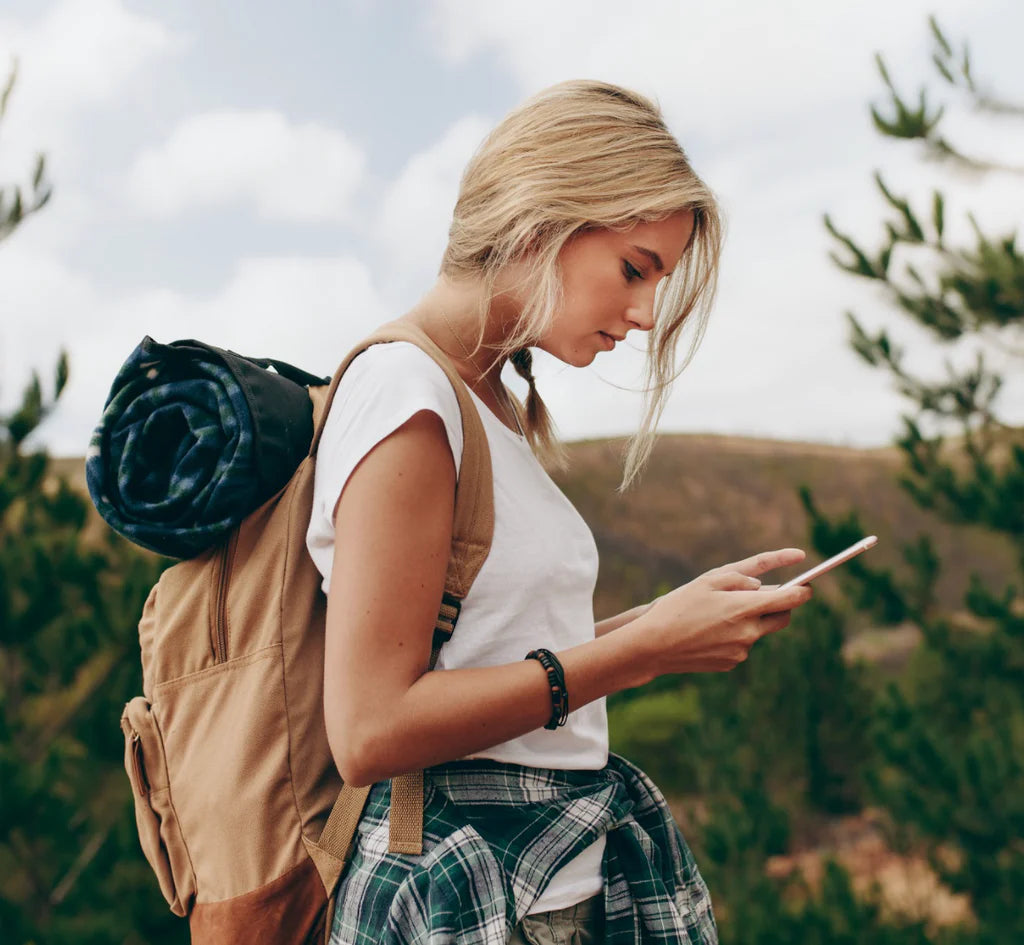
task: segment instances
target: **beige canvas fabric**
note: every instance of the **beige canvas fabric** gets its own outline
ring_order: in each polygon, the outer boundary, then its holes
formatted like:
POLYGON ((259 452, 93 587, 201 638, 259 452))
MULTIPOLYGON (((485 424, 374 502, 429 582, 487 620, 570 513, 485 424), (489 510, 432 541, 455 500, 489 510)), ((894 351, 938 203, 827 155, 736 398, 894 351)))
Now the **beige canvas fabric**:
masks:
MULTIPOLYGON (((392 322, 351 351, 327 387, 311 388, 315 432, 308 455, 282 490, 247 517, 223 545, 167 569, 148 597, 139 626, 145 694, 128 702, 121 720, 126 742, 125 761, 134 796, 141 845, 173 913, 189 917, 193 943, 294 943, 318 941, 326 935, 330 900, 339 879, 367 791, 343 787, 328 746, 323 715, 324 632, 326 600, 304 540, 311 514, 315 457, 322 429, 342 373, 357 354, 373 343, 403 339, 418 345, 437 361, 452 381, 462 412, 464 445, 455 503, 452 547, 445 593, 463 599, 489 552, 494 520, 490 455, 480 417, 462 380, 441 351, 420 330, 392 322)), ((392 849, 418 853, 422 823, 422 772, 394 779, 392 849)), ((445 604, 437 622, 440 628, 450 628, 456 607, 445 604)))

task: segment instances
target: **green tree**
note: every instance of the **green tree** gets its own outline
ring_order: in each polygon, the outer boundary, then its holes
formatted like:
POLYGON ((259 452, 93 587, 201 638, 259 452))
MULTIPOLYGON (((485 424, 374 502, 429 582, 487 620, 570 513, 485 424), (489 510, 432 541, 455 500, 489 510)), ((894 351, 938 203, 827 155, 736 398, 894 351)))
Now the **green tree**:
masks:
MULTIPOLYGON (((32 193, 27 202, 23 196, 22 188, 18 186, 0 187, 0 241, 9 236, 26 217, 42 208, 50 198, 51 188, 46 178, 45 159, 44 154, 37 154, 32 177, 32 193)), ((0 123, 5 115, 9 99, 15 84, 17 68, 15 64, 10 73, 6 83, 0 93, 0 123)))
MULTIPOLYGON (((122 760, 123 746, 117 723, 125 694, 137 691, 141 684, 134 627, 146 593, 159 572, 159 563, 113 536, 89 537, 89 510, 84 498, 53 472, 46 451, 27 447, 28 437, 40 427, 67 386, 68 358, 61 354, 49 397, 37 374, 32 377, 16 410, 0 418, 0 878, 0 940, 6 943, 140 943, 182 941, 183 926, 165 910, 139 849, 122 760)), ((50 194, 41 155, 37 161, 31 201, 24 201, 19 188, 0 190, 0 240, 10 235, 27 215, 44 206, 50 194)), ((0 117, 13 87, 13 74, 0 97, 0 117)))
MULTIPOLYGON (((950 353, 943 372, 926 377, 909 366, 906 350, 886 328, 873 331, 850 312, 851 346, 866 362, 889 376, 910 406, 898 444, 907 461, 900 481, 916 502, 950 521, 980 526, 1014 544, 1018 569, 1000 586, 987 586, 975 575, 960 610, 946 612, 937 604, 933 589, 942 567, 926 535, 904 548, 905 567, 896 572, 880 571, 862 560, 848 570, 855 600, 885 622, 909 621, 920 629, 924 642, 908 676, 888 688, 880 703, 876 729, 881 759, 872 776, 874 794, 915 839, 927 843, 935 870, 952 889, 969 894, 979 924, 972 940, 995 943, 1024 941, 1024 654, 1024 612, 1020 592, 1024 564, 1024 436, 1005 422, 1004 378, 1024 360, 1024 262, 1014 234, 990 236, 970 214, 971 237, 958 243, 946 232, 946 196, 937 189, 923 208, 874 175, 889 214, 879 246, 865 250, 827 216, 824 223, 841 248, 832 257, 844 270, 881 288, 897 321, 918 325, 950 353)), ((943 135, 946 106, 930 106, 931 86, 922 88, 914 105, 900 95, 881 56, 878 62, 888 104, 871 112, 881 135, 922 143, 926 155, 960 172, 1019 175, 1022 169, 966 152, 943 135)), ((958 52, 932 18, 933 60, 940 87, 994 122, 1024 118, 1024 108, 985 92, 974 77, 966 44, 958 52)), ((823 552, 834 551, 862 532, 856 514, 837 522, 823 518, 807 495, 804 501, 814 520, 815 544, 823 552)))
POLYGON ((817 599, 800 611, 789 629, 760 641, 750 660, 729 674, 710 674, 678 680, 663 678, 645 688, 612 698, 609 717, 613 747, 641 765, 675 801, 712 894, 723 943, 741 945, 800 942, 898 943, 902 945, 927 941, 919 924, 903 924, 884 915, 873 897, 856 897, 843 869, 832 864, 821 887, 812 887, 796 876, 778 879, 768 871, 770 857, 790 853, 792 840, 829 815, 860 809, 863 789, 860 773, 868 758, 871 693, 862 667, 848 665, 842 654, 842 615, 824 599, 817 599))

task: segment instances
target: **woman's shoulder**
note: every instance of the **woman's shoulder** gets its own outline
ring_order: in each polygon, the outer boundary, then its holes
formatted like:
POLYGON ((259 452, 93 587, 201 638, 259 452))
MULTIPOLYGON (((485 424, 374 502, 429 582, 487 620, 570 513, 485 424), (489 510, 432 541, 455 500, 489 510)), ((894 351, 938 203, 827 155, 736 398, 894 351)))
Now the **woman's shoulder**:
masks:
POLYGON ((373 389, 376 393, 392 384, 407 389, 412 385, 424 385, 442 390, 447 388, 455 399, 451 383, 441 366, 428 354, 416 345, 406 341, 395 341, 374 344, 361 353, 353 360, 342 379, 338 393, 358 387, 373 389))
POLYGON ((457 396, 446 373, 432 357, 413 343, 396 341, 374 344, 356 357, 343 375, 330 408, 323 436, 329 442, 348 440, 352 443, 387 434, 420 410, 429 410, 439 415, 448 430, 456 457, 461 451, 461 415, 457 396))

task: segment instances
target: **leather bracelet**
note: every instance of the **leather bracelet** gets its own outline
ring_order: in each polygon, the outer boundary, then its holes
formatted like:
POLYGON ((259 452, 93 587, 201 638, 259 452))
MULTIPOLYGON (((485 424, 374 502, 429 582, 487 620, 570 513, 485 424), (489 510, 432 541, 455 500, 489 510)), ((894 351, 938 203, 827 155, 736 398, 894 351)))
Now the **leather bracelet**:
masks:
POLYGON ((547 675, 551 694, 552 712, 550 719, 545 725, 545 729, 552 730, 565 725, 569 712, 569 701, 563 668, 557 657, 547 649, 540 648, 531 651, 527 654, 526 659, 534 659, 541 663, 547 675))

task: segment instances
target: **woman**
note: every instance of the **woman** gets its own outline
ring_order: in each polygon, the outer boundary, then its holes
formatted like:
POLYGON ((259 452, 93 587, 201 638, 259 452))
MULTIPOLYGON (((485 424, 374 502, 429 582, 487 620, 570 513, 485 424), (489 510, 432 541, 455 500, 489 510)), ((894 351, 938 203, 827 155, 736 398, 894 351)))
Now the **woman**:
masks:
POLYGON ((486 431, 494 468, 495 526, 491 551, 464 603, 456 632, 428 673, 431 636, 444 582, 462 443, 458 403, 443 370, 414 345, 398 342, 370 347, 344 376, 321 442, 308 544, 328 591, 325 703, 327 729, 340 771, 349 784, 374 784, 338 894, 331 942, 716 941, 707 889, 657 790, 641 772, 608 752, 604 696, 668 673, 725 671, 742 661, 757 638, 784 627, 810 591, 762 589, 757 575, 803 559, 796 548, 770 552, 710 572, 652 602, 594 625, 591 601, 599 562, 590 531, 537 461, 557 453, 549 420, 532 380, 528 347, 539 347, 569 365, 583 368, 634 330, 649 334, 648 411, 626 459, 625 483, 634 477, 649 452, 652 429, 675 374, 675 347, 684 324, 700 326, 713 292, 721 234, 717 207, 652 103, 633 92, 600 82, 573 81, 550 88, 511 113, 486 139, 465 171, 438 280, 406 316, 446 352, 472 392, 486 431), (421 856, 387 854, 388 778, 413 768, 426 768, 424 852, 421 856), (530 384, 524 411, 507 392, 499 375, 507 359, 530 384), (334 542, 334 532, 361 540, 334 542))

